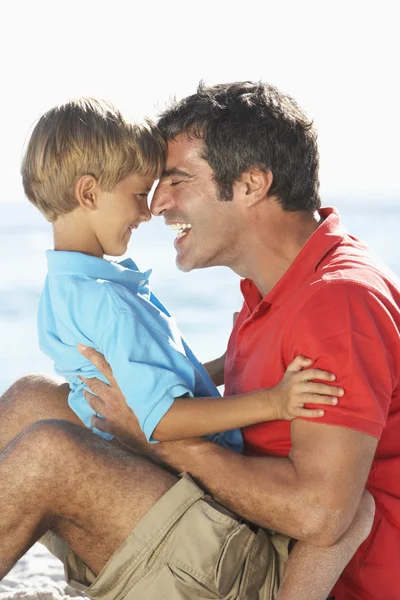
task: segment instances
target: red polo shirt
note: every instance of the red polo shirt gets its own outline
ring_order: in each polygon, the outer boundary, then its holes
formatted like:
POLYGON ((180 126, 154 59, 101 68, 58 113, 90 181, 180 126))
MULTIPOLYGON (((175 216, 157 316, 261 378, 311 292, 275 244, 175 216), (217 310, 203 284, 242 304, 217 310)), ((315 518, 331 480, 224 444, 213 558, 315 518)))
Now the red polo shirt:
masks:
MULTIPOLYGON (((280 381, 288 364, 300 353, 315 359, 315 367, 328 370, 337 375, 337 384, 347 391, 337 407, 323 406, 327 413, 318 422, 359 430, 379 439, 367 487, 376 500, 376 514, 372 532, 345 569, 334 591, 336 600, 399 600, 400 594, 400 284, 363 243, 351 236, 341 227, 338 213, 333 209, 327 208, 320 211, 324 220, 307 242, 288 270, 266 297, 262 298, 252 280, 242 280, 241 287, 245 301, 229 341, 226 364, 225 395, 239 394, 275 385, 280 381)), ((245 453, 253 455, 287 456, 291 448, 290 421, 275 421, 244 428, 245 453)))

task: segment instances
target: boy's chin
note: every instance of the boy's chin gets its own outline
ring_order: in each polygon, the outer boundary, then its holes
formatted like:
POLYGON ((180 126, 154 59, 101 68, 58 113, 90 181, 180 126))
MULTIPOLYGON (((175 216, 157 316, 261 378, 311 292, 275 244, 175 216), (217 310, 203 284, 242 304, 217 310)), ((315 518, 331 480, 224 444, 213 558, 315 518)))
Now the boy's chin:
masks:
POLYGON ((103 249, 104 255, 110 256, 113 257, 119 257, 123 255, 127 252, 128 244, 118 244, 120 245, 115 245, 105 246, 103 249))

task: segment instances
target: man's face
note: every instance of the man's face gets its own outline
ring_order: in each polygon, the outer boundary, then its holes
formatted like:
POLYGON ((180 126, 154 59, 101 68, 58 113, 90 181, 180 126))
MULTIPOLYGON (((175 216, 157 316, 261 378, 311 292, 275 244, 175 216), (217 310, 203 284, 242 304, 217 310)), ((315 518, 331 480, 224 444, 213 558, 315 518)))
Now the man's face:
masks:
POLYGON ((166 224, 178 230, 174 244, 177 254, 176 262, 179 269, 186 272, 193 269, 219 265, 233 266, 237 251, 240 222, 239 211, 234 199, 230 201, 221 201, 213 176, 213 170, 201 156, 205 143, 200 139, 189 140, 182 134, 168 143, 168 157, 165 170, 155 191, 151 206, 152 213, 157 216, 164 216, 166 224))

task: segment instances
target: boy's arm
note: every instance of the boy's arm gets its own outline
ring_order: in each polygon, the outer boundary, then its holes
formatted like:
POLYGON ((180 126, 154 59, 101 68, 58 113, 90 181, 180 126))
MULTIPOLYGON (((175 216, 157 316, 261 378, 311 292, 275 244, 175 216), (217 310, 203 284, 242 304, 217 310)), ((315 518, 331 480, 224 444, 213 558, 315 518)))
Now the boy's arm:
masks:
MULTIPOLYGON (((99 350, 103 353, 110 365, 128 405, 134 412, 144 433, 149 441, 167 441, 214 434, 273 419, 287 419, 306 414, 312 418, 321 416, 321 412, 304 409, 304 403, 331 404, 337 389, 321 383, 308 383, 316 389, 314 395, 308 387, 303 394, 303 384, 312 377, 332 381, 330 374, 310 370, 299 372, 302 367, 309 366, 309 362, 300 362, 274 389, 258 391, 238 398, 199 398, 192 400, 195 391, 196 369, 190 360, 176 346, 176 340, 158 332, 156 328, 152 329, 131 310, 123 310, 116 314, 97 342, 99 350), (330 395, 329 400, 316 393, 330 395)), ((89 422, 91 418, 91 408, 88 404, 79 402, 87 406, 89 422)))
POLYGON ((304 408, 304 404, 337 404, 336 396, 342 396, 343 390, 334 386, 321 383, 313 383, 313 378, 332 382, 334 378, 331 373, 315 369, 301 370, 310 366, 311 360, 299 356, 289 366, 280 383, 273 388, 260 390, 251 393, 221 398, 176 398, 172 406, 160 421, 153 433, 152 438, 159 441, 171 441, 208 435, 243 427, 266 421, 285 419, 289 420, 301 416, 311 418, 321 417, 324 413, 322 409, 314 410, 304 408))
POLYGON ((312 377, 332 381, 330 374, 310 369, 300 372, 301 368, 311 364, 298 357, 299 362, 289 366, 288 373, 274 389, 261 390, 239 398, 234 397, 223 400, 220 407, 221 397, 192 399, 195 389, 196 369, 189 359, 177 348, 173 339, 150 328, 133 311, 123 311, 117 313, 97 344, 108 361, 129 407, 134 411, 142 430, 149 441, 169 441, 218 433, 267 420, 292 418, 303 415, 313 418, 321 416, 320 410, 304 409, 304 403, 332 404, 332 395, 337 395, 338 389, 321 383, 307 383, 314 388, 311 394, 308 386, 303 394, 303 384, 312 377), (328 399, 316 394, 330 395, 328 399))

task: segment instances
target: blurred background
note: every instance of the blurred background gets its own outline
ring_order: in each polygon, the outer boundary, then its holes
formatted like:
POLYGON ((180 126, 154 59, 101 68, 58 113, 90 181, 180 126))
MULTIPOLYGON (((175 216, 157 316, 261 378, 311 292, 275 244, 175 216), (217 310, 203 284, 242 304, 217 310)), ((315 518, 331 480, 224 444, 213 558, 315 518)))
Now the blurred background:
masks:
MULTIPOLYGON (((398 64, 399 42, 395 0, 375 2, 364 0, 252 2, 238 3, 226 0, 147 2, 70 0, 66 2, 39 0, 33 2, 14 0, 0 8, 1 114, 0 152, 2 181, 0 201, 0 393, 18 377, 32 371, 52 372, 52 365, 38 350, 36 335, 36 308, 45 273, 44 250, 52 246, 51 228, 24 197, 18 171, 26 139, 40 115, 54 105, 79 96, 97 96, 113 102, 124 112, 139 119, 145 115, 155 118, 172 96, 181 97, 194 92, 200 78, 210 84, 238 80, 267 80, 293 96, 314 120, 319 133, 321 193, 324 205, 338 206, 347 229, 365 241, 400 275, 398 231, 400 223, 399 142, 400 137, 398 64)), ((182 275, 175 267, 174 234, 157 218, 132 235, 129 253, 142 269, 153 267, 152 288, 175 316, 192 347, 202 360, 210 359, 224 352, 232 322, 232 312, 242 306, 237 277, 226 269, 216 268, 182 275)))
MULTIPOLYGON (((173 96, 181 97, 194 92, 200 78, 210 83, 239 80, 267 80, 293 96, 314 120, 319 133, 321 191, 323 204, 339 206, 345 226, 355 235, 363 238, 399 273, 397 230, 400 220, 399 148, 400 122, 398 115, 399 83, 398 71, 399 49, 394 0, 318 2, 314 0, 236 3, 225 1, 126 2, 119 0, 101 2, 71 0, 67 3, 42 0, 24 3, 17 0, 2 7, 0 46, 2 80, 0 149, 2 182, 0 198, 0 320, 0 392, 21 374, 33 371, 52 371, 52 366, 37 348, 35 317, 38 298, 45 274, 44 250, 52 246, 51 228, 24 197, 19 172, 24 145, 38 117, 52 106, 78 96, 94 96, 107 99, 138 120, 145 115, 154 118, 173 96)), ((218 268, 186 274, 179 273, 175 267, 172 231, 167 230, 161 219, 155 219, 132 236, 129 253, 141 268, 153 267, 152 287, 174 315, 198 355, 205 361, 223 352, 231 326, 231 313, 242 305, 236 275, 218 268)))

